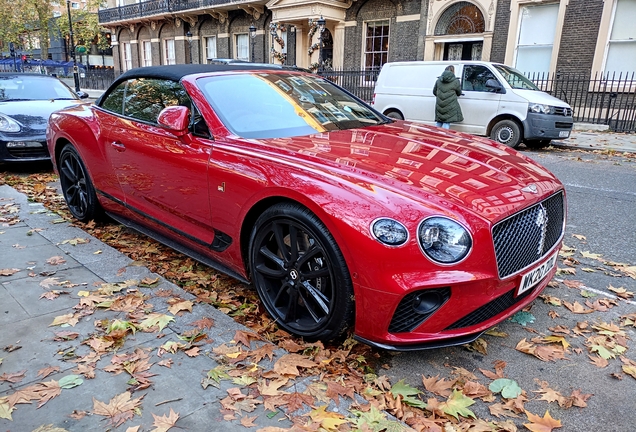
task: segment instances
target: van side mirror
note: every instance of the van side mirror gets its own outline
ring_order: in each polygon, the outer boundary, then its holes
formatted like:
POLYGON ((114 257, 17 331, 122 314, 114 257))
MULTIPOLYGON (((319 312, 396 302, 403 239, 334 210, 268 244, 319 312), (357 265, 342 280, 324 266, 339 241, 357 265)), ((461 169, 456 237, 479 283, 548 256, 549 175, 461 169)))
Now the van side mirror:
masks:
POLYGON ((505 90, 501 84, 495 79, 490 79, 486 80, 485 87, 488 89, 497 93, 505 93, 505 90))

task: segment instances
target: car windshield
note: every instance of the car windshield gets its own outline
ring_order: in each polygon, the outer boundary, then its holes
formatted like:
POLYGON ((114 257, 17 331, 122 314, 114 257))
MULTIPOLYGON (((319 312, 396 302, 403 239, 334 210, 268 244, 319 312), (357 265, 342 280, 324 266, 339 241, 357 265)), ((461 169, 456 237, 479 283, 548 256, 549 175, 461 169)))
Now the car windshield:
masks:
POLYGON ((513 89, 534 90, 540 90, 534 83, 527 78, 519 71, 509 66, 495 64, 494 66, 504 78, 513 89))
POLYGON ((0 76, 0 101, 25 101, 40 100, 63 99, 78 99, 76 95, 65 85, 57 79, 45 76, 13 75, 7 76, 0 76))
POLYGON ((230 75, 201 78, 197 82, 209 102, 228 129, 236 135, 246 138, 264 139, 306 135, 322 132, 358 128, 382 123, 387 120, 368 106, 321 77, 289 73, 272 73, 252 72, 230 75))

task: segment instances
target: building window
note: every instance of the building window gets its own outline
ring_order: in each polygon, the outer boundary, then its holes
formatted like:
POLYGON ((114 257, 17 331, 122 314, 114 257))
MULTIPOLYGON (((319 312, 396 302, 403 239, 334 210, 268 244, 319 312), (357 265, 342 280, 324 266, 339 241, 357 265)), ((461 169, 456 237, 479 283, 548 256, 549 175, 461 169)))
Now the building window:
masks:
POLYGON ((78 9, 80 8, 80 4, 76 2, 71 2, 71 8, 74 9, 78 9))
POLYGON ((217 58, 217 51, 216 36, 212 36, 210 37, 206 37, 205 40, 206 58, 209 60, 217 58))
POLYGON ((459 2, 452 5, 445 10, 438 21, 435 28, 435 35, 453 35, 460 34, 483 33, 485 30, 485 21, 479 7, 469 2, 459 2))
POLYGON ((167 65, 171 65, 176 64, 175 47, 175 43, 174 39, 168 39, 166 40, 165 41, 165 64, 167 65))
POLYGON ((61 16, 61 12, 57 11, 53 11, 53 17, 59 17, 61 16))
POLYGON ((240 60, 249 61, 249 34, 236 34, 236 54, 235 58, 240 60))
POLYGON ((143 40, 142 45, 143 66, 152 66, 152 57, 151 42, 149 41, 144 41, 143 40))
POLYGON ((531 6, 525 6, 521 8, 520 15, 519 29, 516 47, 515 60, 514 64, 517 69, 524 73, 541 73, 550 71, 551 62, 556 32, 559 8, 559 4, 547 4, 549 5, 531 6))
POLYGON ((614 11, 608 43, 604 70, 607 72, 624 73, 630 73, 636 70, 636 27, 633 20, 636 16, 636 0, 617 0, 614 11))
POLYGON ((131 44, 129 43, 122 43, 122 65, 123 71, 128 71, 126 70, 132 69, 132 57, 131 44))
POLYGON ((366 26, 363 67, 367 70, 379 71, 383 64, 387 63, 388 59, 389 31, 389 20, 380 21, 368 22, 367 21, 366 26))

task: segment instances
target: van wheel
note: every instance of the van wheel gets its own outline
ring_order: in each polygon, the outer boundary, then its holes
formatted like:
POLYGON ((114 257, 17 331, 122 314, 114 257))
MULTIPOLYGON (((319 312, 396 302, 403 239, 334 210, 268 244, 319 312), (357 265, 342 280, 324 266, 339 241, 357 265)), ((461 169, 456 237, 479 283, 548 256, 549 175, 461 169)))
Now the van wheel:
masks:
POLYGON ((400 120, 404 120, 404 118, 402 114, 398 111, 390 111, 384 114, 386 115, 386 116, 393 119, 400 120))
POLYGON ((490 138, 493 140, 515 149, 521 142, 521 130, 518 124, 512 120, 505 119, 497 122, 491 131, 490 138))
POLYGON ((550 145, 551 141, 550 139, 543 139, 541 140, 527 140, 526 139, 525 144, 528 148, 535 149, 539 149, 547 147, 550 145))

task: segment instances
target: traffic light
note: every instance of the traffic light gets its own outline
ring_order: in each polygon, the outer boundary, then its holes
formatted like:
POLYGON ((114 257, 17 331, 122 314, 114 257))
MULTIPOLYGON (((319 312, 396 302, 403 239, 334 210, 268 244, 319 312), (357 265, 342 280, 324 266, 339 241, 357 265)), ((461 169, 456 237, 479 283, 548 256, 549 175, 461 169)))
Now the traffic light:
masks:
POLYGON ((22 55, 21 58, 22 62, 26 62, 27 61, 27 57, 26 55, 22 55))

